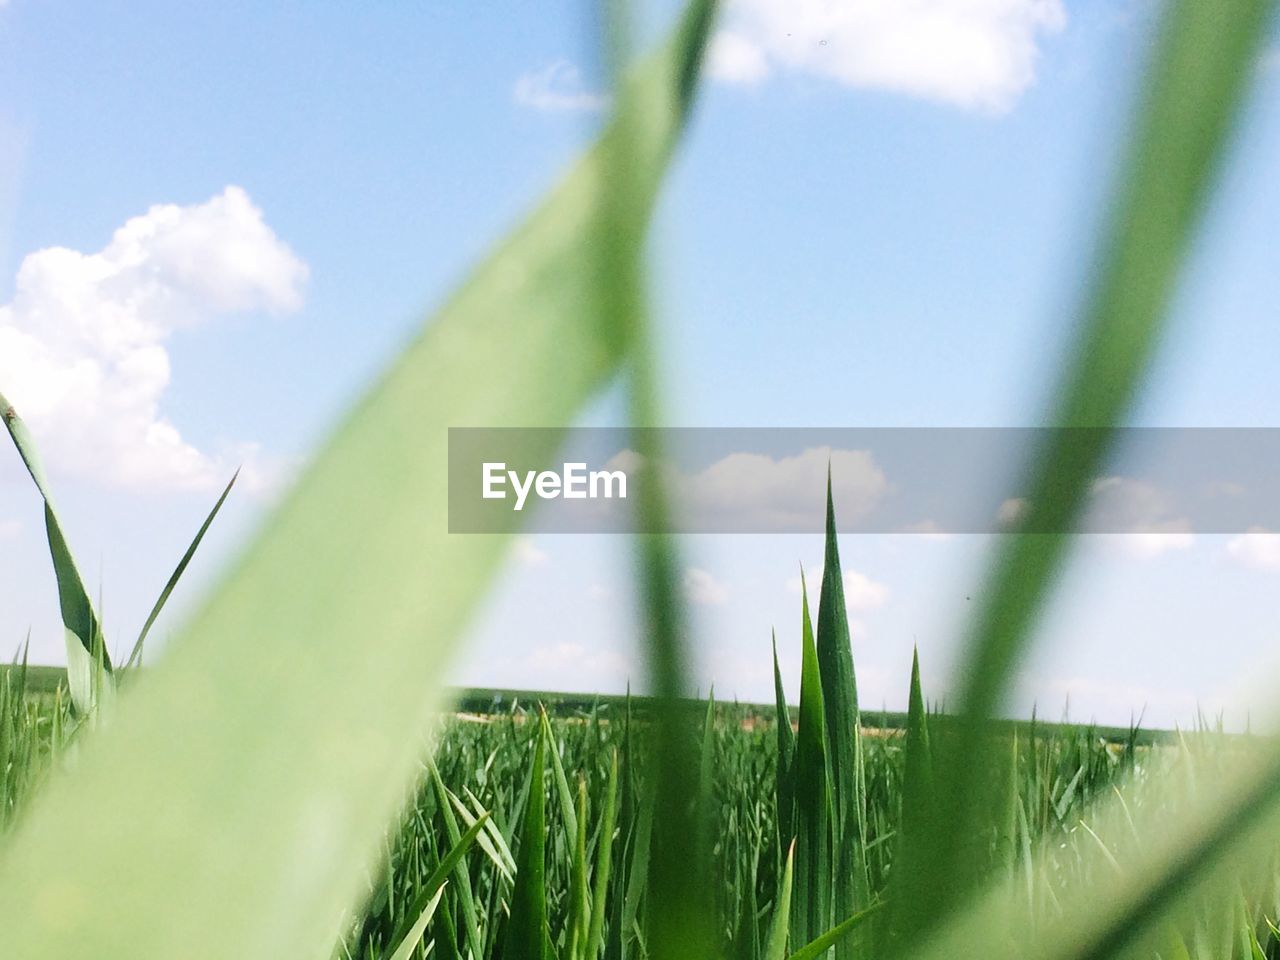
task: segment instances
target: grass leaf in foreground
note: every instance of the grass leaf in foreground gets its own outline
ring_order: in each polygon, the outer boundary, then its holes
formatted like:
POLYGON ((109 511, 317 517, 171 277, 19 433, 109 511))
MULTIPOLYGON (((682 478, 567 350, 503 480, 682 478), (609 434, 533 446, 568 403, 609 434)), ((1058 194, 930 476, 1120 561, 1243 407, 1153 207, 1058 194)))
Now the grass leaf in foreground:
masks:
POLYGON ((997 762, 981 722, 1000 707, 1029 642, 1032 627, 1066 556, 1072 529, 1113 445, 1115 427, 1123 423, 1153 358, 1185 256, 1221 163, 1233 123, 1255 68, 1272 0, 1243 0, 1227 5, 1190 0, 1170 0, 1135 121, 1131 147, 1084 310, 1084 321, 1051 413, 1052 424, 1062 427, 1034 462, 1025 490, 1027 504, 1019 534, 1004 538, 971 628, 959 678, 962 720, 943 742, 938 766, 940 798, 929 836, 930 862, 919 878, 923 895, 902 906, 903 923, 921 930, 959 904, 975 887, 980 859, 970 847, 999 816, 988 773, 997 762))
MULTIPOLYGON (((447 427, 455 426, 565 425, 618 370, 627 344, 601 306, 598 250, 618 241, 601 227, 598 206, 615 184, 607 149, 589 153, 530 218, 495 251, 353 409, 205 606, 119 702, 110 724, 85 741, 75 769, 55 776, 0 854, 0 955, 32 960, 212 960, 328 957, 345 913, 361 894, 379 839, 418 771, 429 716, 440 704, 440 679, 461 631, 501 558, 504 538, 447 534, 447 427), (104 826, 101 810, 122 812, 104 826)), ((684 120, 705 37, 706 3, 695 2, 672 43, 640 67, 627 101, 630 211, 646 217, 684 120)))

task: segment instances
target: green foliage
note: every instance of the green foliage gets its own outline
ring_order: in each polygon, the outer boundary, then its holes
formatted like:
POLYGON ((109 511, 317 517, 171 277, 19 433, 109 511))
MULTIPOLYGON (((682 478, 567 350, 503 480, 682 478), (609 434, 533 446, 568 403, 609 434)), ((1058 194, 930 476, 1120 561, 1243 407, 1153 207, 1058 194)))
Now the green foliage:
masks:
POLYGON ((793 943, 807 943, 819 936, 832 924, 832 814, 825 714, 819 661, 812 631, 807 595, 802 574, 802 628, 801 633, 802 667, 799 719, 794 775, 796 834, 796 882, 791 910, 791 938, 793 943))
MULTIPOLYGON (((831 793, 832 827, 832 904, 835 918, 847 917, 870 906, 868 867, 864 858, 866 827, 865 774, 855 672, 838 545, 830 475, 828 471, 826 507, 825 556, 817 623, 816 646, 821 675, 831 793)), ((838 943, 835 956, 840 960, 858 956, 856 941, 845 939, 838 943)))
POLYGON ((1 953, 37 960, 90 950, 96 959, 316 956, 326 954, 342 916, 358 901, 384 826, 403 804, 424 748, 423 733, 441 692, 438 681, 456 638, 501 557, 502 537, 449 537, 446 515, 447 427, 466 423, 563 425, 619 370, 627 346, 600 298, 601 251, 622 240, 598 214, 613 181, 611 138, 627 128, 628 215, 646 218, 687 111, 706 30, 707 3, 695 3, 689 26, 634 76, 620 118, 544 203, 475 273, 346 418, 213 596, 125 698, 73 770, 59 771, 9 842, 0 879, 1 953), (129 811, 102 830, 101 810, 129 811), (39 909, 48 903, 76 903, 75 909, 39 909))
MULTIPOLYGON (((521 827, 515 884, 511 899, 511 907, 503 953, 504 960, 544 960, 548 955, 548 944, 546 870, 546 849, 544 757, 548 737, 538 736, 521 827)), ((576 834, 576 826, 566 821, 569 834, 576 834)))
POLYGON ((65 632, 70 688, 77 707, 86 714, 93 705, 93 663, 98 662, 106 672, 111 672, 111 660, 103 638, 100 622, 68 544, 36 444, 24 422, 4 395, 0 393, 0 407, 6 428, 44 503, 44 516, 49 548, 57 584, 60 609, 65 632))
POLYGON ((1256 66, 1256 55, 1274 4, 1268 0, 1239 0, 1228 8, 1195 0, 1170 0, 1147 74, 1146 85, 1094 275, 1082 306, 1083 321, 1049 414, 1050 423, 1061 427, 1035 459, 1025 485, 1026 508, 1019 535, 1005 538, 991 571, 968 637, 960 673, 960 709, 967 719, 938 760, 940 808, 927 842, 934 856, 919 880, 929 892, 919 900, 921 930, 960 904, 982 879, 969 843, 1003 815, 988 771, 998 760, 987 755, 983 721, 995 713, 1029 644, 1033 626, 1069 551, 1070 534, 1152 361, 1183 262, 1226 151, 1230 133, 1256 66))

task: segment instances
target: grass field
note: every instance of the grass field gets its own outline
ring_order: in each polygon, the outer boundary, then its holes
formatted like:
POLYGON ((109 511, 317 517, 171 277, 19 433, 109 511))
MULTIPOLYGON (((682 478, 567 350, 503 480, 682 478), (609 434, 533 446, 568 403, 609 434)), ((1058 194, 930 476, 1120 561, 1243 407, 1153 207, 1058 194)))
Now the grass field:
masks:
MULTIPOLYGON (((645 958, 651 899, 646 889, 655 815, 659 817, 644 748, 655 704, 643 698, 573 696, 486 690, 460 694, 457 714, 444 715, 433 755, 400 818, 384 837, 382 865, 368 877, 367 906, 346 920, 334 946, 334 957, 382 958, 543 956, 645 958), (528 877, 535 875, 543 900, 529 917, 516 909, 529 894, 528 877)), ((796 883, 792 824, 829 804, 829 794, 808 795, 794 744, 811 733, 793 707, 689 702, 702 716, 696 744, 701 771, 697 794, 689 798, 708 858, 711 922, 716 956, 779 959, 777 925, 787 931, 794 903, 820 900, 819 891, 796 883)), ((1006 814, 969 848, 984 875, 1020 876, 1026 898, 1019 908, 1033 925, 1054 912, 1055 897, 1088 868, 1090 849, 1101 843, 1089 812, 1121 783, 1132 796, 1142 796, 1148 775, 1174 767, 1189 773, 1223 761, 1234 739, 1203 731, 1184 736, 1027 722, 992 730, 1006 759, 997 772, 1006 814)), ((904 851, 903 832, 928 785, 928 741, 946 737, 951 718, 926 713, 916 687, 913 714, 867 717, 860 743, 858 862, 867 879, 858 922, 841 942, 856 956, 878 956, 876 937, 888 936, 886 904, 904 851)), ((61 670, 15 665, 0 678, 0 796, 5 830, 16 822, 51 765, 72 753, 80 731, 61 670)), ((1168 927, 1165 957, 1276 956, 1273 906, 1241 896, 1201 908, 1186 931, 1168 927), (1229 939, 1250 951, 1223 952, 1229 939)))

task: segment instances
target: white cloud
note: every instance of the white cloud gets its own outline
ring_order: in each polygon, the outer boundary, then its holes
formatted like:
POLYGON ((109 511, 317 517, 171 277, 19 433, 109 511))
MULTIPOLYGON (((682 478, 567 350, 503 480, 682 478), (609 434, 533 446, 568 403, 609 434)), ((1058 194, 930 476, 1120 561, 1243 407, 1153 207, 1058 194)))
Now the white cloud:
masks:
POLYGON ((1253 527, 1248 532, 1236 536, 1228 542, 1226 549, 1229 556, 1243 565, 1262 570, 1280 571, 1280 534, 1258 527, 1253 527))
POLYGON ((1194 537, 1188 530, 1179 532, 1116 534, 1109 537, 1110 542, 1121 552, 1140 559, 1149 559, 1171 552, 1189 549, 1194 543, 1194 537))
POLYGON ((693 515, 704 521, 715 519, 729 529, 757 531, 823 529, 826 500, 820 495, 826 485, 829 465, 835 506, 842 524, 852 523, 867 515, 890 488, 887 478, 867 450, 837 450, 826 446, 808 449, 797 455, 775 459, 763 454, 733 453, 676 483, 676 497, 693 515))
POLYGON ((1107 542, 1133 557, 1152 558, 1171 551, 1188 549, 1195 543, 1189 520, 1176 514, 1172 499, 1155 485, 1145 481, 1115 476, 1099 478, 1092 484, 1087 527, 1108 535, 1107 542))
MULTIPOLYGON (((21 531, 22 525, 20 521, 12 520, 4 520, 0 522, 0 542, 10 540, 16 538, 21 531)), ((3 0, 0 0, 0 6, 3 6, 3 0)))
POLYGON ((904 526, 900 532, 916 536, 925 541, 943 542, 950 541, 955 536, 932 519, 925 519, 904 526))
POLYGON ((686 571, 684 582, 684 586, 686 594, 690 602, 699 605, 723 605, 728 601, 729 591, 728 586, 705 570, 697 568, 691 568, 686 571))
POLYGON ((588 112, 601 110, 608 105, 608 98, 602 94, 589 91, 584 88, 581 71, 567 60, 557 60, 538 70, 524 74, 517 79, 512 92, 517 103, 543 112, 588 112))
MULTIPOLYGON (((842 529, 868 516, 892 487, 869 450, 840 450, 824 446, 807 449, 796 455, 774 458, 765 454, 739 452, 729 454, 699 470, 686 473, 671 466, 662 475, 676 515, 700 532, 780 532, 823 531, 826 505, 824 494, 830 467, 834 503, 842 529)), ((605 469, 624 471, 630 477, 640 476, 644 457, 626 448, 605 461, 605 469)), ((598 500, 593 504, 601 513, 621 509, 622 502, 598 500)))
POLYGON ((757 83, 774 70, 816 75, 849 87, 888 90, 973 109, 998 112, 1008 111, 1035 79, 1041 37, 1062 30, 1067 19, 1061 0, 733 0, 726 12, 726 25, 712 45, 710 67, 713 75, 730 82, 757 83))
POLYGON ((756 84, 768 77, 771 71, 767 58, 759 46, 743 35, 731 30, 723 30, 712 39, 707 55, 707 71, 713 78, 732 83, 756 84))
MULTIPOLYGON (((237 460, 253 453, 252 445, 240 446, 223 462, 188 443, 160 408, 171 375, 165 342, 174 331, 219 314, 296 311, 301 305, 308 268, 273 232, 243 189, 232 185, 205 203, 191 206, 157 205, 119 227, 103 250, 89 255, 59 246, 28 254, 18 270, 14 300, 0 307, 0 387, 32 429, 51 468, 133 489, 211 489, 224 482, 237 460)), ((244 475, 250 486, 263 479, 263 467, 251 460, 244 475)))
POLYGON ((521 565, 531 567, 545 566, 549 558, 548 554, 536 546, 532 538, 525 536, 519 536, 513 539, 511 548, 512 554, 521 565))
MULTIPOLYGON (((851 613, 871 610, 883 606, 889 598, 890 592, 888 585, 875 581, 858 571, 848 570, 843 575, 846 605, 846 610, 851 613)), ((819 600, 824 569, 821 565, 805 568, 805 584, 811 605, 816 605, 819 600)), ((787 580, 787 588, 792 594, 801 594, 799 575, 787 580)))
MULTIPOLYGON (((1115 552, 1142 559, 1153 558, 1169 552, 1189 549, 1195 541, 1189 520, 1176 512, 1173 500, 1159 488, 1150 482, 1117 476, 1097 478, 1091 485, 1083 529, 1103 538, 1101 542, 1115 552)), ((1004 530, 1015 528, 1026 516, 1030 505, 1025 498, 1011 498, 1002 502, 996 513, 997 525, 1004 530)))

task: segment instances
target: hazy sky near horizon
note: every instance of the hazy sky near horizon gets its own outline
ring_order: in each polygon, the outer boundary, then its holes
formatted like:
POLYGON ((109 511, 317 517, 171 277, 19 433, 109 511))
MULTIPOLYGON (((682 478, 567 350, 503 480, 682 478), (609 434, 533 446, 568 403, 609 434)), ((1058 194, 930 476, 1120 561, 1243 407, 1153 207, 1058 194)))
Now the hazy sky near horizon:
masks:
MULTIPOLYGON (((158 630, 162 638, 208 589, 333 420, 477 260, 555 180, 605 116, 590 4, 192 4, 10 0, 0 3, 0 388, 25 416, 43 446, 76 554, 102 600, 112 646, 126 647, 227 476, 243 463, 243 479, 158 630)), ((730 0, 713 45, 704 93, 658 210, 652 259, 671 423, 692 426, 1039 426, 1074 319, 1157 6, 1149 0, 848 1, 837 15, 825 0, 730 0)), ((1244 689, 1280 675, 1280 544, 1274 538, 1178 535, 1140 543, 1088 537, 1066 571, 1012 709, 1112 721, 1188 722, 1198 708, 1244 723, 1244 689)), ((1280 37, 1273 35, 1174 310, 1175 322, 1133 422, 1153 426, 1278 426, 1276 279, 1280 274, 1280 37)), ((519 539, 503 577, 479 616, 455 679, 474 685, 616 690, 639 679, 627 538, 538 535, 519 539)), ((928 695, 941 699, 991 538, 895 535, 842 539, 863 705, 904 705, 912 644, 919 645, 928 695)), ((775 628, 790 689, 798 688, 799 565, 818 570, 818 536, 687 537, 686 578, 703 686, 748 700, 771 696, 769 633, 775 628)), ((60 661, 62 637, 38 500, 7 442, 0 451, 0 654, 30 638, 33 660, 60 661)), ((587 425, 620 423, 616 391, 604 394, 582 418, 587 425)), ((645 9, 654 36, 674 9, 662 2, 645 9)))

